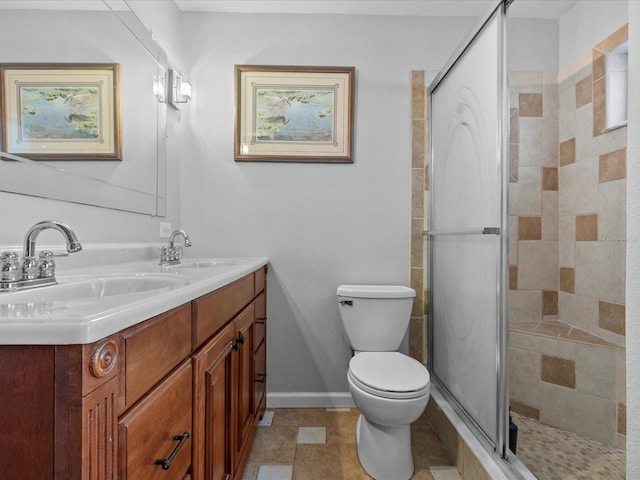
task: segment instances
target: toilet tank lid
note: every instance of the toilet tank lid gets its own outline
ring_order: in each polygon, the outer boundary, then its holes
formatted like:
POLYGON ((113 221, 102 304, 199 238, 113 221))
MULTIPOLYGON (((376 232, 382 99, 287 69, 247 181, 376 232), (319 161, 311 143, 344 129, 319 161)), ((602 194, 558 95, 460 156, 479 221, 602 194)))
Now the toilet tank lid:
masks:
POLYGON ((340 285, 337 290, 337 295, 342 296, 358 298, 411 298, 416 296, 416 293, 414 289, 408 287, 395 285, 340 285))

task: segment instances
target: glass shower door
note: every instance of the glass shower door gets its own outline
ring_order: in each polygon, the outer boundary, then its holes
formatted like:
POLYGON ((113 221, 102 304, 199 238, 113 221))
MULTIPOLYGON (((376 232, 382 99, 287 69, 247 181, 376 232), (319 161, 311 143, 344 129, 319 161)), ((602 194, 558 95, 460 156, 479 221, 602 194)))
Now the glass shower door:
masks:
POLYGON ((455 402, 464 415, 482 432, 498 452, 504 453, 507 428, 506 364, 505 298, 507 285, 506 240, 506 174, 503 124, 506 86, 504 51, 504 7, 501 1, 471 39, 430 87, 431 162, 430 167, 430 223, 429 228, 430 270, 429 281, 430 303, 430 367, 433 378, 455 402))

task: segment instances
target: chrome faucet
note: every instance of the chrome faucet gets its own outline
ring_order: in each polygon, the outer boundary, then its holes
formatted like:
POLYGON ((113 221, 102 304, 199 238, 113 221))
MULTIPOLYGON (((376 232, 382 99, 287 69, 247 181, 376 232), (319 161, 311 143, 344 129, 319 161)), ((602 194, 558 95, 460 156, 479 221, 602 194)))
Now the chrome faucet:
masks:
POLYGON ((11 252, 6 252, 0 255, 0 292, 18 290, 56 284, 55 275, 55 263, 53 259, 53 253, 49 251, 42 251, 38 257, 35 256, 35 243, 38 236, 43 230, 52 229, 59 231, 65 237, 67 253, 81 252, 82 247, 75 234, 68 225, 54 220, 46 220, 37 223, 28 230, 24 240, 24 248, 22 262, 18 261, 17 253, 11 252))
POLYGON ((191 242, 189 237, 185 231, 180 229, 181 230, 175 230, 171 235, 169 239, 169 245, 161 247, 161 254, 160 265, 175 265, 180 264, 180 252, 179 247, 175 247, 175 240, 178 235, 182 236, 184 239, 184 247, 191 247, 191 242))

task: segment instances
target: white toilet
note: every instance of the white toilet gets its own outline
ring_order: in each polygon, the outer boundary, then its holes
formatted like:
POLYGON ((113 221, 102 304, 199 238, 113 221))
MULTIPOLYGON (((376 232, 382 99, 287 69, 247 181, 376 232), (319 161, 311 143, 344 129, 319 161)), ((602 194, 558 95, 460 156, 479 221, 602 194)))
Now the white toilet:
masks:
POLYGON ((422 415, 428 402, 430 390, 430 379, 428 371, 420 362, 397 351, 400 347, 408 327, 415 293, 413 289, 401 286, 355 285, 341 285, 337 290, 340 313, 348 341, 355 353, 349 363, 348 382, 351 395, 361 414, 358 421, 356 436, 359 459, 366 472, 377 480, 407 480, 412 476, 414 467, 411 449, 410 425, 422 415))

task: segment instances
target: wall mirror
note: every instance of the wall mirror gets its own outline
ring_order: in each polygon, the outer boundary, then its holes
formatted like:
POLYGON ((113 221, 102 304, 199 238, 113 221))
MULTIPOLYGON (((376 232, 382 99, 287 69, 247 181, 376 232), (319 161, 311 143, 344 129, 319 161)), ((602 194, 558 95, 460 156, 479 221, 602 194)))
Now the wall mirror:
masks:
MULTIPOLYGON (((38 160, 26 154, 14 154, 5 144, 0 145, 0 191, 22 194, 156 216, 165 216, 166 164, 166 104, 159 102, 155 88, 159 79, 164 79, 167 68, 166 54, 156 44, 149 29, 144 26, 125 0, 19 1, 0 1, 0 44, 11 47, 0 50, 0 64, 117 64, 119 68, 118 99, 120 111, 121 153, 119 160, 72 159, 38 160)), ((67 113, 64 117, 67 121, 75 120, 67 113)), ((0 119, 0 127, 5 128, 5 123, 0 119)))

